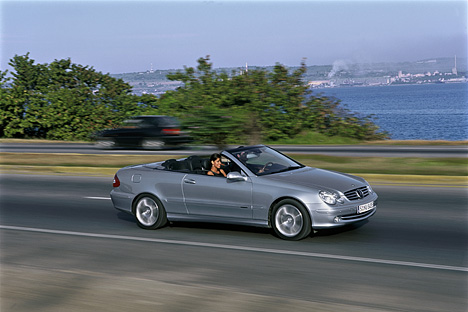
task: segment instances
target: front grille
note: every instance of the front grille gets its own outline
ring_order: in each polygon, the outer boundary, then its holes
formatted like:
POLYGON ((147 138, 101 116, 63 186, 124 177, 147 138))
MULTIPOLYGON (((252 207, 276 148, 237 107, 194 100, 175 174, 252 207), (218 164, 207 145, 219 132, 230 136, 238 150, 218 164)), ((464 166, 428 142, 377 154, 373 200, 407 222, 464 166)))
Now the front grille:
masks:
POLYGON ((363 186, 365 187, 362 187, 350 190, 344 193, 344 194, 348 200, 352 201, 353 200, 358 200, 368 196, 369 195, 369 191, 367 187, 363 186))
POLYGON ((375 208, 372 209, 364 213, 358 214, 357 213, 353 214, 346 215, 339 217, 343 220, 350 220, 362 218, 369 215, 373 214, 375 210, 375 208))

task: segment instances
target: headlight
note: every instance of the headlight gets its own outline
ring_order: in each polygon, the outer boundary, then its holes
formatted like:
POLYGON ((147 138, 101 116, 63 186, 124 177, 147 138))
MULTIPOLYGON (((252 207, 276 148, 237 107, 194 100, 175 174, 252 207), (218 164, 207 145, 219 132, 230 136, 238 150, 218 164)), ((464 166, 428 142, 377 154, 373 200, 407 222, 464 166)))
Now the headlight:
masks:
POLYGON ((371 186, 369 185, 367 185, 367 187, 369 194, 372 194, 373 192, 373 190, 371 186))
POLYGON ((326 203, 330 205, 334 205, 337 203, 338 203, 342 204, 344 201, 342 197, 339 193, 333 192, 324 191, 320 191, 319 193, 319 197, 326 203))

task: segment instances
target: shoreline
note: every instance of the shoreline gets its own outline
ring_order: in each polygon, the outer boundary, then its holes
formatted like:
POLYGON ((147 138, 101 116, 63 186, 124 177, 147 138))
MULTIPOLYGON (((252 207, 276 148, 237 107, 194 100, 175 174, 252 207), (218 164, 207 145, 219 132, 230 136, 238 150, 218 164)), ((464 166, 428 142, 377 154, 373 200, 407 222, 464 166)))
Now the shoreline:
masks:
MULTIPOLYGON (((463 81, 456 81, 438 82, 416 83, 400 83, 394 84, 396 83, 384 84, 372 84, 364 85, 360 84, 340 85, 335 86, 319 87, 310 87, 311 90, 335 89, 338 88, 356 88, 377 87, 389 87, 410 86, 429 85, 450 84, 467 84, 468 86, 468 78, 464 78, 467 80, 463 81)), ((315 81, 311 81, 309 82, 313 82, 315 81)))

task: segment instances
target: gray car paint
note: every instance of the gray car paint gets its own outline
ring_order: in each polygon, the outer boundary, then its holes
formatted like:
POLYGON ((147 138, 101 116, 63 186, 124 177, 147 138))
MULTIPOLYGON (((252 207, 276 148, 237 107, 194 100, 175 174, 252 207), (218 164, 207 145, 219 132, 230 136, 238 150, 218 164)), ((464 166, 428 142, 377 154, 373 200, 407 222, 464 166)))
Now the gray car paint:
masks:
POLYGON ((307 209, 314 229, 320 229, 340 226, 367 219, 375 213, 376 206, 368 213, 349 220, 339 220, 335 218, 343 215, 356 213, 357 206, 371 202, 377 203, 377 196, 375 192, 364 198, 353 201, 346 199, 343 204, 328 205, 321 200, 318 194, 320 190, 344 192, 358 187, 369 185, 364 179, 350 175, 316 168, 306 167, 286 172, 260 176, 255 175, 241 162, 226 151, 221 154, 238 165, 246 181, 232 181, 223 177, 216 177, 197 174, 163 170, 162 162, 125 167, 116 172, 121 185, 111 191, 111 198, 115 208, 132 214, 132 203, 139 194, 152 194, 161 200, 167 213, 168 221, 197 221, 242 224, 266 227, 271 227, 270 214, 273 204, 284 198, 292 198, 303 204, 307 209))

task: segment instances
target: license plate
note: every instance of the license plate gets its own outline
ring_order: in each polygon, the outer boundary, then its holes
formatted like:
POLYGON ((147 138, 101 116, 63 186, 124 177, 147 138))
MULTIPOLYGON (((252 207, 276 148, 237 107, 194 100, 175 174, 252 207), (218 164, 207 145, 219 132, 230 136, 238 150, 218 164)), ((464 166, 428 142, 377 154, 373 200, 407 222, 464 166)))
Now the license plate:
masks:
POLYGON ((363 213, 368 211, 374 208, 374 202, 369 202, 371 203, 362 204, 364 205, 359 205, 358 208, 357 212, 359 213, 363 213))

